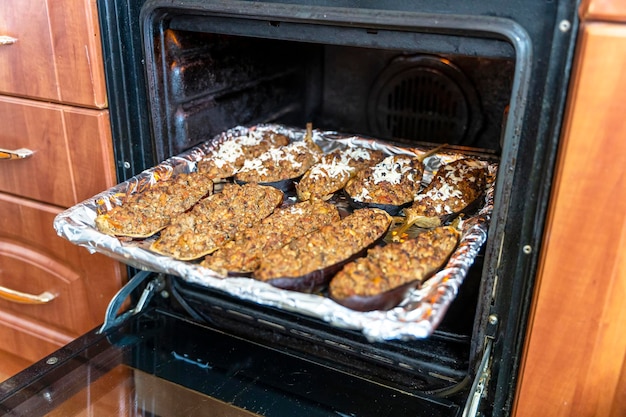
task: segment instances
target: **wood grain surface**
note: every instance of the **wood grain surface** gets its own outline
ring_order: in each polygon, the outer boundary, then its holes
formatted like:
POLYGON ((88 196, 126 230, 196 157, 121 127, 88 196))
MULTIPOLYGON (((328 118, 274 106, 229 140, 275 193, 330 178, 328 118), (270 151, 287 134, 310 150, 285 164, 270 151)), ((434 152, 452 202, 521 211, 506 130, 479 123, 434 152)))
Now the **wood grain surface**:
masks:
POLYGON ((582 27, 570 97, 547 224, 525 351, 522 364, 514 416, 621 417, 626 415, 626 179, 626 25, 607 23, 589 23, 582 27))

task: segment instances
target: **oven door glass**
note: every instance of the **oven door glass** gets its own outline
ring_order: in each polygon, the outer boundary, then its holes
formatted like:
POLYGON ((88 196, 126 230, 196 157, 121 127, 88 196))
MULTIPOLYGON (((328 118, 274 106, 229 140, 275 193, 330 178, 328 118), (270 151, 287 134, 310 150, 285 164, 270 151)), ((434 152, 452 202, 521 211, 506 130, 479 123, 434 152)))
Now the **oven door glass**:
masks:
POLYGON ((192 416, 371 416, 394 415, 432 416, 460 416, 462 411, 455 401, 400 391, 351 375, 275 349, 250 342, 157 309, 152 309, 101 335, 95 329, 22 372, 0 384, 0 414, 12 416, 192 416))

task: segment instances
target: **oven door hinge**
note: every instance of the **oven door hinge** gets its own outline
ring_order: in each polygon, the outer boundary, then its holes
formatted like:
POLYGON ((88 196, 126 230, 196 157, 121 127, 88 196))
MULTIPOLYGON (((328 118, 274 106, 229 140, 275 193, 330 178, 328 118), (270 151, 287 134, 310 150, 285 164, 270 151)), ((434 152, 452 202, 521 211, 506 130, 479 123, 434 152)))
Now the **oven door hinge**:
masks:
POLYGON ((141 271, 134 276, 127 284, 118 291, 109 304, 106 311, 104 323, 97 333, 103 333, 112 328, 121 324, 129 318, 141 312, 149 302, 155 294, 163 290, 165 283, 164 277, 160 274, 147 283, 135 307, 128 310, 118 315, 118 311, 122 306, 124 302, 138 286, 144 282, 149 277, 154 276, 154 272, 146 271, 141 271))
POLYGON ((480 402, 485 394, 485 389, 489 381, 491 368, 491 356, 492 346, 496 337, 498 328, 499 320, 497 314, 493 313, 488 316, 485 332, 485 347, 481 361, 463 412, 463 417, 474 417, 478 416, 478 411, 480 402))
POLYGON ((485 394, 485 389, 488 383, 490 377, 491 363, 491 353, 493 341, 492 337, 487 336, 486 339, 485 347, 478 371, 471 388, 462 416, 465 417, 477 417, 480 402, 485 394))

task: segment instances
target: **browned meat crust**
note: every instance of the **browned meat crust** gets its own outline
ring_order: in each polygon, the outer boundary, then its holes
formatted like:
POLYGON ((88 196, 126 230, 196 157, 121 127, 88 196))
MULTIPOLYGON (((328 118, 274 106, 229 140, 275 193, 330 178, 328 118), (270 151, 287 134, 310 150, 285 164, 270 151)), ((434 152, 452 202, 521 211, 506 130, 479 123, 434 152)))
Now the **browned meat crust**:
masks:
POLYGON ((339 212, 334 205, 318 200, 313 200, 299 203, 283 208, 278 209, 256 226, 245 230, 237 235, 234 240, 227 243, 217 251, 205 258, 202 265, 225 275, 228 272, 250 272, 257 268, 264 254, 287 244, 294 239, 304 236, 318 229, 322 226, 340 219, 339 212))
POLYGON ((459 232, 450 225, 429 230, 420 234, 414 239, 407 240, 402 243, 391 243, 385 246, 374 248, 368 251, 367 257, 358 259, 346 265, 331 281, 329 287, 331 297, 339 301, 353 297, 372 297, 380 295, 411 282, 422 282, 443 267, 456 247, 459 237, 459 232))
POLYGON ((351 177, 357 172, 365 168, 376 164, 382 160, 385 155, 380 151, 357 147, 349 147, 345 149, 338 149, 330 153, 323 156, 321 160, 307 171, 296 187, 297 193, 300 200, 307 200, 311 198, 318 198, 327 199, 331 197, 333 193, 343 188, 351 177))
POLYGON ((437 218, 455 213, 459 213, 483 194, 485 186, 486 169, 485 165, 477 160, 467 158, 455 161, 440 167, 430 184, 420 193, 416 197, 411 207, 405 209, 406 218, 414 217, 437 218))
POLYGON ((360 171, 346 185, 345 190, 350 197, 357 202, 400 206, 412 202, 415 196, 419 191, 424 168, 420 159, 406 155, 393 155, 386 158, 374 166, 360 171))
POLYGON ((319 160, 321 153, 317 147, 310 146, 309 141, 297 141, 284 146, 270 149, 256 158, 252 159, 246 160, 243 166, 235 176, 235 180, 244 182, 265 183, 276 182, 299 177, 305 173, 309 168, 319 160))
POLYGON ((300 277, 309 273, 331 266, 347 259, 374 243, 385 234, 392 220, 386 212, 378 209, 359 209, 340 221, 327 225, 307 235, 294 240, 277 250, 270 252, 262 259, 259 267, 254 274, 254 278, 265 281, 283 277, 300 277))
POLYGON ((290 142, 287 136, 270 131, 263 131, 251 130, 245 135, 229 138, 222 143, 215 151, 209 154, 198 163, 198 171, 205 173, 214 178, 227 178, 233 176, 238 170, 242 168, 246 160, 255 158, 272 148, 286 145, 290 142))
POLYGON ((189 174, 180 174, 170 179, 159 182, 144 191, 130 194, 122 204, 96 217, 95 224, 98 230, 109 235, 134 237, 138 238, 151 236, 168 225, 175 216, 187 210, 207 194, 213 191, 213 180, 204 174, 194 173, 189 174))
POLYGON ((201 201, 189 212, 181 214, 173 220, 172 224, 163 230, 159 239, 152 244, 151 250, 181 260, 191 260, 199 258, 214 251, 233 238, 237 232, 253 225, 269 215, 282 203, 284 193, 272 187, 249 184, 241 186, 234 184, 226 184, 221 193, 217 193, 201 201))

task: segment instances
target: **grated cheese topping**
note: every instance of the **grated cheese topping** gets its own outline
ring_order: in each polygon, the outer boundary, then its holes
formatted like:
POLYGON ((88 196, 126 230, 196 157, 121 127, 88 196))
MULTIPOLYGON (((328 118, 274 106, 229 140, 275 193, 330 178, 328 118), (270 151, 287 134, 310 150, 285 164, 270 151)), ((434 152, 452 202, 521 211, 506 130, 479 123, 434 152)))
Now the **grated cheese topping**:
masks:
POLYGON ((374 167, 372 171, 372 179, 375 185, 385 181, 391 184, 399 184, 404 174, 412 169, 410 157, 399 157, 389 156, 374 167))

